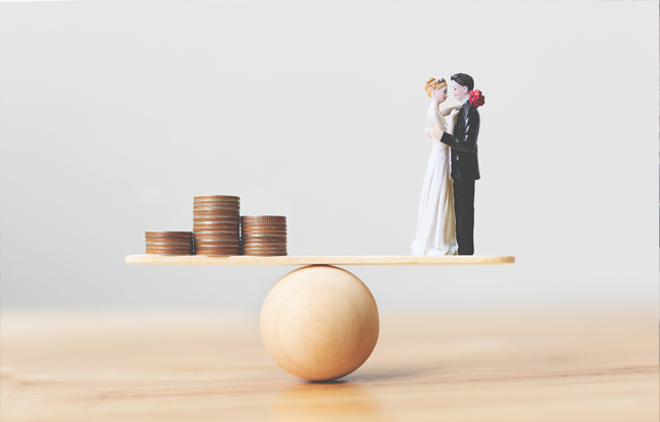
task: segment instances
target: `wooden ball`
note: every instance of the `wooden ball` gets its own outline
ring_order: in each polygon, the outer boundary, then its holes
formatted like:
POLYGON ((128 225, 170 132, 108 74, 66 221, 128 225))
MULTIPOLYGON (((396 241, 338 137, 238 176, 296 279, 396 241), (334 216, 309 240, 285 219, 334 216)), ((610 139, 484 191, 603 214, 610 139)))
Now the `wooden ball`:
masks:
POLYGON ((312 381, 331 380, 350 374, 362 365, 372 353, 379 337, 379 317, 375 299, 365 284, 357 277, 348 271, 328 265, 318 265, 297 269, 282 277, 272 288, 265 299, 261 310, 260 325, 262 339, 268 352, 278 365, 288 372, 300 378, 312 381))

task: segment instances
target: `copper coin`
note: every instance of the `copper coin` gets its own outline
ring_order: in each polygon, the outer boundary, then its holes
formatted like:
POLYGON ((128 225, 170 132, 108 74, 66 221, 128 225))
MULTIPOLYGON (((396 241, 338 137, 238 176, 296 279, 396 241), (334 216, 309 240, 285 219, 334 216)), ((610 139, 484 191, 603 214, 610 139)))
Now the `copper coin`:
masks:
POLYGON ((271 215, 255 216, 250 216, 244 215, 243 214, 242 219, 249 220, 258 220, 279 221, 284 221, 286 220, 286 216, 271 215))
POLYGON ((237 256, 240 254, 236 253, 222 253, 210 252, 207 252, 203 253, 196 254, 196 255, 212 257, 224 257, 237 256))
POLYGON ((194 213, 193 216, 193 221, 228 221, 234 222, 238 224, 239 221, 236 215, 232 214, 207 214, 209 213, 204 214, 194 213))
POLYGON ((213 210, 217 209, 220 210, 226 210, 239 211, 241 206, 237 205, 217 204, 200 204, 196 203, 193 207, 194 210, 200 209, 208 209, 206 208, 213 210))
POLYGON ((212 227, 222 227, 226 229, 234 229, 238 230, 238 224, 230 221, 194 221, 193 224, 195 228, 212 227))
POLYGON ((261 236, 265 235, 276 236, 285 236, 287 235, 287 231, 283 230, 259 230, 247 229, 243 228, 242 233, 247 236, 261 236))
POLYGON ((146 246, 149 247, 170 247, 179 248, 192 247, 193 243, 193 242, 186 243, 174 242, 146 242, 146 246))
POLYGON ((220 247, 206 247, 204 248, 200 248, 195 250, 196 255, 197 254, 214 253, 229 254, 233 254, 235 255, 239 252, 238 248, 220 247))
POLYGON ((260 228, 267 229, 271 228, 272 229, 285 229, 288 227, 284 224, 247 224, 244 222, 242 222, 241 225, 246 228, 258 229, 260 228))
POLYGON ((201 237, 216 236, 234 236, 238 237, 238 230, 234 229, 218 227, 212 230, 207 228, 203 230, 195 230, 195 238, 201 237))
POLYGON ((247 244, 258 243, 271 243, 275 242, 280 243, 286 243, 287 241, 286 237, 282 236, 258 237, 252 237, 242 236, 241 238, 243 242, 247 244))
POLYGON ((207 196, 195 196, 194 199, 196 201, 217 200, 232 201, 240 201, 240 197, 236 196, 226 195, 211 195, 207 196))
POLYGON ((287 256, 287 253, 285 252, 281 252, 283 253, 243 253, 244 256, 267 257, 283 256, 287 256))
POLYGON ((286 236, 285 235, 275 234, 274 235, 268 234, 256 234, 244 233, 243 236, 245 239, 256 240, 265 239, 263 240, 276 239, 282 239, 286 240, 286 236))
POLYGON ((147 241, 145 245, 152 246, 191 246, 193 241, 189 242, 159 242, 147 241))
POLYGON ((268 248, 275 247, 285 248, 287 247, 287 243, 283 242, 268 242, 252 243, 243 242, 242 245, 246 248, 259 248, 264 247, 268 248))
POLYGON ((229 234, 215 235, 204 235, 196 236, 195 241, 195 243, 199 243, 200 241, 217 240, 230 240, 238 242, 240 237, 235 234, 231 234, 227 233, 229 234))
POLYGON ((274 248, 253 248, 255 249, 249 248, 244 248, 241 250, 245 253, 250 253, 254 252, 258 253, 267 252, 287 252, 287 248, 285 247, 281 248, 277 248, 273 247, 274 248))
POLYGON ((191 251, 191 253, 173 253, 155 252, 146 252, 147 254, 160 255, 168 256, 187 255, 193 255, 191 251))
POLYGON ((212 254, 225 255, 239 255, 240 251, 236 248, 205 248, 203 249, 199 249, 195 251, 195 254, 200 255, 208 255, 212 254))
POLYGON ((228 231, 201 231, 195 233, 195 237, 196 239, 203 238, 209 238, 234 237, 238 239, 239 237, 237 232, 236 231, 232 232, 228 231))
POLYGON ((181 250, 161 249, 146 249, 147 254, 148 253, 170 253, 187 254, 191 254, 193 250, 191 248, 189 249, 181 250))
POLYGON ((166 235, 181 236, 188 235, 191 233, 188 231, 145 231, 145 235, 166 235))
POLYGON ((192 235, 192 232, 144 232, 145 237, 186 237, 192 235))
POLYGON ((231 211, 198 211, 193 211, 193 216, 195 219, 206 218, 233 218, 237 219, 238 213, 231 211))
POLYGON ((233 239, 201 239, 200 241, 196 242, 195 246, 196 248, 203 247, 211 246, 218 247, 238 247, 240 246, 239 242, 233 239))
POLYGON ((145 239, 146 241, 163 242, 188 242, 192 240, 192 231, 190 236, 182 237, 157 236, 146 236, 145 239))
POLYGON ((195 207, 193 210, 194 213, 204 213, 225 214, 229 213, 234 214, 240 214, 238 209, 227 208, 219 207, 195 207))
POLYGON ((200 237, 236 237, 236 238, 240 237, 237 229, 217 227, 211 228, 206 227, 200 230, 195 230, 195 238, 200 237))
POLYGON ((201 252, 194 254, 197 255, 207 256, 216 257, 237 256, 239 255, 239 253, 233 251, 225 252, 207 251, 203 251, 205 252, 201 252))

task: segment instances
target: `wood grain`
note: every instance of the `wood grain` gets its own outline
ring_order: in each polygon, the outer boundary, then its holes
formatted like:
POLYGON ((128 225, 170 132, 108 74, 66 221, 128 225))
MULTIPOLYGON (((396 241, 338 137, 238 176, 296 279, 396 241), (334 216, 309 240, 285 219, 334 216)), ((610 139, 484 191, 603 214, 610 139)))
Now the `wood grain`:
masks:
POLYGON ((371 256, 294 256, 272 257, 239 256, 217 257, 212 257, 197 255, 168 256, 158 255, 126 255, 126 263, 133 264, 172 265, 315 265, 319 264, 336 265, 481 265, 512 264, 516 261, 514 256, 371 256))
POLYGON ((488 312, 381 315, 381 334, 374 353, 362 367, 338 383, 306 383, 284 372, 269 357, 260 341, 258 315, 211 312, 3 312, 1 322, 2 379, 0 384, 2 421, 311 421, 485 421, 494 422, 599 421, 658 421, 658 309, 605 309, 572 311, 541 310, 512 313, 488 312))

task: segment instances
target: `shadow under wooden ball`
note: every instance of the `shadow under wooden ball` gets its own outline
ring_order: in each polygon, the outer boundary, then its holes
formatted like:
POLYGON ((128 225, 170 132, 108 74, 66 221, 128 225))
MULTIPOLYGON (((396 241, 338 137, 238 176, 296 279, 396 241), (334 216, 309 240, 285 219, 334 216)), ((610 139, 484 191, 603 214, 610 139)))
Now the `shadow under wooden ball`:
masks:
POLYGON ((282 277, 271 289, 265 299, 261 310, 260 325, 262 340, 268 352, 278 365, 288 372, 300 378, 312 381, 319 381, 335 379, 349 374, 361 366, 371 354, 377 342, 379 333, 379 317, 375 299, 365 284, 357 277, 348 271, 328 265, 314 265, 295 270, 282 277))

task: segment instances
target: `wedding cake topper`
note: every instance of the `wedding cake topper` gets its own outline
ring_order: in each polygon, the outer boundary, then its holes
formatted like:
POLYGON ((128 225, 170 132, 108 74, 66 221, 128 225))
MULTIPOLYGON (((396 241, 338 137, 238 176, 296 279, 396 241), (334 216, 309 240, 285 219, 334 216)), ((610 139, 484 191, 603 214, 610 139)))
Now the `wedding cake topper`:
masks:
POLYGON ((439 106, 447 99, 447 82, 442 78, 429 78, 424 87, 431 101, 427 114, 427 122, 426 135, 433 145, 425 176, 419 208, 416 236, 411 246, 411 250, 414 255, 474 255, 474 243, 473 238, 475 181, 480 178, 477 155, 477 140, 480 123, 480 116, 477 108, 485 104, 485 97, 480 90, 474 90, 474 80, 469 74, 457 73, 451 76, 452 91, 455 98, 460 104, 440 110, 439 106), (448 123, 444 116, 451 116, 448 123))

